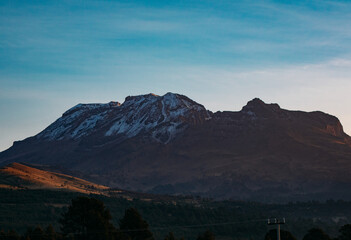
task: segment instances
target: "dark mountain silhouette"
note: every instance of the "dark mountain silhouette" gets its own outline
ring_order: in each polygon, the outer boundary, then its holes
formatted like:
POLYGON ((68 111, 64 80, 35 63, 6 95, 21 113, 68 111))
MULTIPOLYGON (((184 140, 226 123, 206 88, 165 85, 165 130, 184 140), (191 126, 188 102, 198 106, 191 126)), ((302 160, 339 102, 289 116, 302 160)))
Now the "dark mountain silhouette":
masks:
POLYGON ((210 112, 201 105, 182 95, 169 93, 161 97, 151 94, 126 98, 123 104, 112 102, 105 104, 80 104, 65 112, 60 118, 39 134, 14 144, 10 149, 0 153, 0 163, 4 165, 13 162, 24 162, 60 166, 75 171, 79 171, 102 184, 118 188, 147 192, 177 194, 195 194, 219 198, 270 200, 338 198, 351 199, 351 194, 348 190, 351 185, 351 138, 343 132, 342 126, 336 117, 320 112, 289 111, 280 108, 278 104, 267 104, 257 98, 252 100, 238 112, 210 112))

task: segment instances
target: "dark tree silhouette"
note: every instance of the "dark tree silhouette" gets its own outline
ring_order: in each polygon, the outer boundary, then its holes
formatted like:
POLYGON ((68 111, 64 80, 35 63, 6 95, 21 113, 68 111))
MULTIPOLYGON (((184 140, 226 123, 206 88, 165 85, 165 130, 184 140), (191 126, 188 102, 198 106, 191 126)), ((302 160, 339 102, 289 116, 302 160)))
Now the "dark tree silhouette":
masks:
POLYGON ((197 238, 197 240, 215 240, 215 236, 214 235, 211 231, 208 230, 206 231, 202 234, 199 234, 197 238))
POLYGON ((6 238, 6 234, 3 229, 2 231, 1 229, 0 234, 0 240, 5 240, 6 238))
POLYGON ((338 236, 338 240, 350 240, 351 238, 351 224, 347 224, 347 225, 342 226, 339 230, 340 235, 338 236))
MULTIPOLYGON (((281 240, 296 240, 296 239, 289 231, 281 230, 280 231, 281 240)), ((277 230, 275 229, 271 229, 265 236, 265 240, 277 240, 277 230)))
POLYGON ((153 235, 149 229, 148 228, 149 226, 147 222, 146 222, 135 208, 128 208, 130 209, 126 209, 125 213, 119 224, 121 233, 129 237, 133 240, 154 240, 153 235))
POLYGON ((165 237, 164 240, 176 240, 175 236, 174 236, 173 232, 169 232, 165 237))
POLYGON ((52 225, 50 224, 45 230, 45 240, 55 240, 59 237, 58 236, 54 229, 52 225))
POLYGON ((331 240, 331 238, 321 229, 317 228, 313 228, 308 231, 308 233, 304 236, 303 240, 331 240))
POLYGON ((114 234, 115 230, 113 226, 110 222, 112 217, 108 209, 106 209, 102 201, 94 198, 82 197, 78 197, 75 199, 73 199, 71 205, 68 210, 59 221, 61 225, 61 229, 64 236, 67 237, 74 236, 74 239, 83 240, 110 240, 114 239, 114 234))
POLYGON ((3 229, 0 233, 0 240, 20 240, 20 236, 13 230, 11 230, 7 232, 4 232, 3 229))
POLYGON ((29 236, 31 240, 45 240, 45 234, 43 230, 40 226, 37 226, 31 233, 29 236))

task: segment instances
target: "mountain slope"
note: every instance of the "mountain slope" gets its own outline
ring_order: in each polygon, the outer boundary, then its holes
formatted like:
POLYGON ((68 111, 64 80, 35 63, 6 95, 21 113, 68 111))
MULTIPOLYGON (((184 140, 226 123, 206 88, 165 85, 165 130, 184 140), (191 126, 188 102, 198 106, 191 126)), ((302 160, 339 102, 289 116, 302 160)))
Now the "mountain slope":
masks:
POLYGON ((0 188, 19 189, 59 189, 90 194, 104 194, 104 191, 108 190, 109 188, 103 185, 95 184, 85 180, 67 175, 58 173, 45 171, 25 165, 18 163, 13 163, 0 169, 0 188))
POLYGON ((104 104, 81 104, 69 110, 59 119, 38 135, 16 143, 9 149, 0 154, 0 163, 5 164, 17 161, 43 164, 58 165, 82 172, 103 184, 124 189, 161 193, 182 194, 198 194, 219 198, 259 199, 308 198, 351 198, 347 190, 351 184, 351 138, 343 132, 342 126, 336 117, 320 112, 289 111, 282 109, 276 104, 267 104, 259 99, 254 99, 237 112, 220 112, 212 113, 199 104, 182 95, 169 93, 163 96, 156 96, 151 94, 127 98, 123 104, 114 103, 104 104))

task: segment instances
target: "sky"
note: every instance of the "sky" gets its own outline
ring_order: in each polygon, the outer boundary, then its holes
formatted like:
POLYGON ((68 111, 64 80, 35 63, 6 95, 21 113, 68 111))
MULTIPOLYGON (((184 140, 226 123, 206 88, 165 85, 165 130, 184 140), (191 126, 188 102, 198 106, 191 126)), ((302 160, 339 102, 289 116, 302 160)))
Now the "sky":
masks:
POLYGON ((162 95, 168 92, 181 93, 202 104, 211 111, 238 111, 250 100, 257 97, 268 103, 278 103, 282 108, 294 110, 313 111, 318 110, 337 116, 343 125, 346 133, 351 134, 351 31, 351 1, 265 1, 188 0, 168 1, 137 0, 119 1, 35 1, 1 0, 0 5, 0 151, 7 149, 13 142, 37 134, 58 118, 68 109, 79 103, 105 103, 111 101, 123 102, 126 96, 153 93, 162 95))

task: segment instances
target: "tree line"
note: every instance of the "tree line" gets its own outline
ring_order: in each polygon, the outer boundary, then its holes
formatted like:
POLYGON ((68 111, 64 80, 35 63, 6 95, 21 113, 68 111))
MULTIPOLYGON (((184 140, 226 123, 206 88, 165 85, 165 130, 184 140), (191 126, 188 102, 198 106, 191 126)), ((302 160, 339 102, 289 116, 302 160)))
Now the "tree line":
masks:
MULTIPOLYGON (((72 200, 68 210, 64 212, 59 220, 60 227, 60 231, 56 232, 51 224, 44 229, 39 226, 32 228, 28 228, 26 232, 21 235, 12 230, 6 232, 2 230, 0 232, 0 240, 155 240, 154 236, 148 224, 142 217, 136 208, 129 208, 125 210, 124 215, 119 221, 118 228, 111 223, 112 218, 111 214, 102 201, 95 198, 80 196, 72 200)), ((339 236, 335 239, 333 239, 329 236, 321 229, 317 228, 313 228, 308 231, 303 238, 304 240, 351 240, 351 223, 341 227, 339 231, 339 236)), ((206 231, 198 235, 197 240, 215 240, 214 234, 210 231, 206 231)), ((296 240, 296 238, 288 231, 281 230, 281 240, 296 240)), ((270 230, 264 237, 265 240, 277 240, 276 230, 270 230)), ((184 240, 184 238, 176 238, 173 232, 169 232, 164 238, 164 240, 184 240)))

